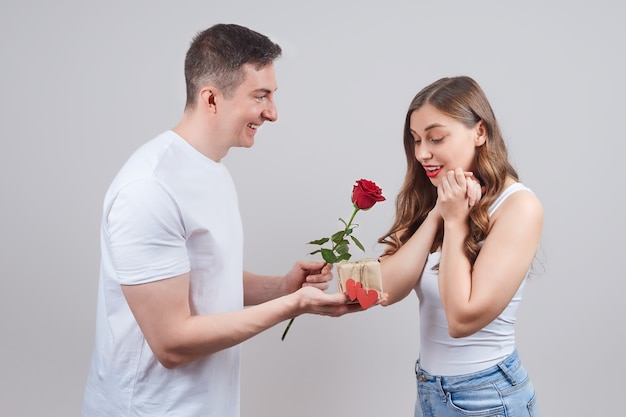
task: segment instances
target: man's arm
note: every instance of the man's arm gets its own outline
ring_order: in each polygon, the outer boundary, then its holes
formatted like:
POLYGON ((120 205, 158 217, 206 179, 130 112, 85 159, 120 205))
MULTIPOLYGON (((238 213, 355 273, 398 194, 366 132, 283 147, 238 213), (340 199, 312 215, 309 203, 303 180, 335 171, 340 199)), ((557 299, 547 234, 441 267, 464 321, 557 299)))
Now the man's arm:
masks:
POLYGON ((249 306, 256 305, 294 292, 304 286, 313 286, 323 291, 329 288, 329 282, 333 277, 331 270, 333 265, 326 265, 322 262, 297 262, 285 276, 274 276, 258 275, 244 270, 243 276, 244 298, 244 305, 249 306))
POLYGON ((283 321, 305 313, 325 315, 337 317, 344 314, 360 310, 359 305, 346 305, 346 295, 339 293, 327 294, 317 288, 306 286, 294 292, 243 310, 209 315, 192 315, 189 300, 189 273, 145 284, 131 285, 123 285, 122 289, 128 303, 147 341, 155 355, 165 368, 174 368, 213 353, 236 345, 283 321))

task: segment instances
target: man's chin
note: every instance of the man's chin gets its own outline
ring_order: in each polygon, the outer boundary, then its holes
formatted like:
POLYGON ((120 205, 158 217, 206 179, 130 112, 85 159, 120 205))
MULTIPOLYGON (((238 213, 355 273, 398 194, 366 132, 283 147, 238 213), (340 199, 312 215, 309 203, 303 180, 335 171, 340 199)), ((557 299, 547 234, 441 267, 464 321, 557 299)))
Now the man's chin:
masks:
POLYGON ((239 141, 234 147, 241 148, 251 148, 255 143, 255 142, 254 138, 247 138, 249 139, 239 141))

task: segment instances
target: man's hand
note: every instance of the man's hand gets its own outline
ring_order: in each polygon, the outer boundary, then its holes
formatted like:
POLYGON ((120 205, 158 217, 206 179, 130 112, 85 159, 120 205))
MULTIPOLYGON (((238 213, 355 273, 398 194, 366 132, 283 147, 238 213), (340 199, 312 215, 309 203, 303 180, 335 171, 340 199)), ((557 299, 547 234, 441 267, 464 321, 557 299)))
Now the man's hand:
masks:
POLYGON ((348 313, 363 311, 363 308, 357 303, 350 303, 347 294, 343 293, 337 293, 329 294, 311 286, 307 286, 300 289, 294 294, 299 296, 299 315, 307 313, 310 314, 322 315, 334 317, 338 317, 348 313))
POLYGON ((303 287, 311 286, 323 291, 329 288, 329 283, 333 278, 332 269, 332 265, 321 262, 312 262, 298 261, 284 277, 283 282, 283 290, 285 295, 296 291, 303 287))

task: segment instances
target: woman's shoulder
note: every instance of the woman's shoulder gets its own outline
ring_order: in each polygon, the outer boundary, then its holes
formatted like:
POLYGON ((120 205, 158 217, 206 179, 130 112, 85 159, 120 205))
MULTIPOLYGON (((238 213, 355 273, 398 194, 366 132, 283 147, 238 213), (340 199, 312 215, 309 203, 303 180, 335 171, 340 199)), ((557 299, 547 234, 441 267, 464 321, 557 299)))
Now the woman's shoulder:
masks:
POLYGON ((485 239, 483 249, 489 248, 486 253, 492 253, 499 257, 504 256, 502 251, 514 251, 519 254, 525 253, 530 256, 536 252, 542 234, 544 219, 543 207, 538 197, 529 188, 520 188, 517 184, 514 188, 518 191, 509 193, 508 197, 504 199, 490 218, 489 232, 485 239))
POLYGON ((494 218, 499 217, 505 213, 509 216, 521 218, 519 216, 535 218, 542 218, 543 214, 543 210, 542 203, 533 191, 522 183, 515 181, 511 181, 490 207, 490 213, 494 218))

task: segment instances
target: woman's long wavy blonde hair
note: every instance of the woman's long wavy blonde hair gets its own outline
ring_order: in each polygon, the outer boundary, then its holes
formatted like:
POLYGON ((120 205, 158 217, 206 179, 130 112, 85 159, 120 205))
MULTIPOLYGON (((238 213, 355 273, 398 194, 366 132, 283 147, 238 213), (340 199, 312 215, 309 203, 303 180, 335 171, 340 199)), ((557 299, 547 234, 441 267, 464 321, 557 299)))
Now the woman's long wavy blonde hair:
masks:
MULTIPOLYGON (((407 170, 403 185, 396 199, 396 211, 395 220, 390 230, 377 241, 387 246, 382 256, 394 254, 417 230, 436 203, 437 191, 426 175, 423 167, 416 159, 415 154, 414 139, 410 131, 410 118, 412 113, 423 106, 429 104, 462 123, 469 128, 473 128, 479 121, 483 121, 487 134, 487 139, 483 145, 476 148, 476 152, 471 170, 484 187, 483 195, 479 202, 471 209, 468 218, 469 232, 465 239, 464 246, 466 255, 473 266, 480 249, 479 242, 485 239, 489 231, 489 207, 503 190, 508 176, 519 180, 517 173, 509 161, 507 149, 494 113, 482 88, 469 76, 459 76, 440 79, 421 90, 410 103, 405 120, 403 135, 404 147, 407 160, 407 170)), ((433 249, 441 244, 443 237, 441 230, 434 242, 433 249)))

